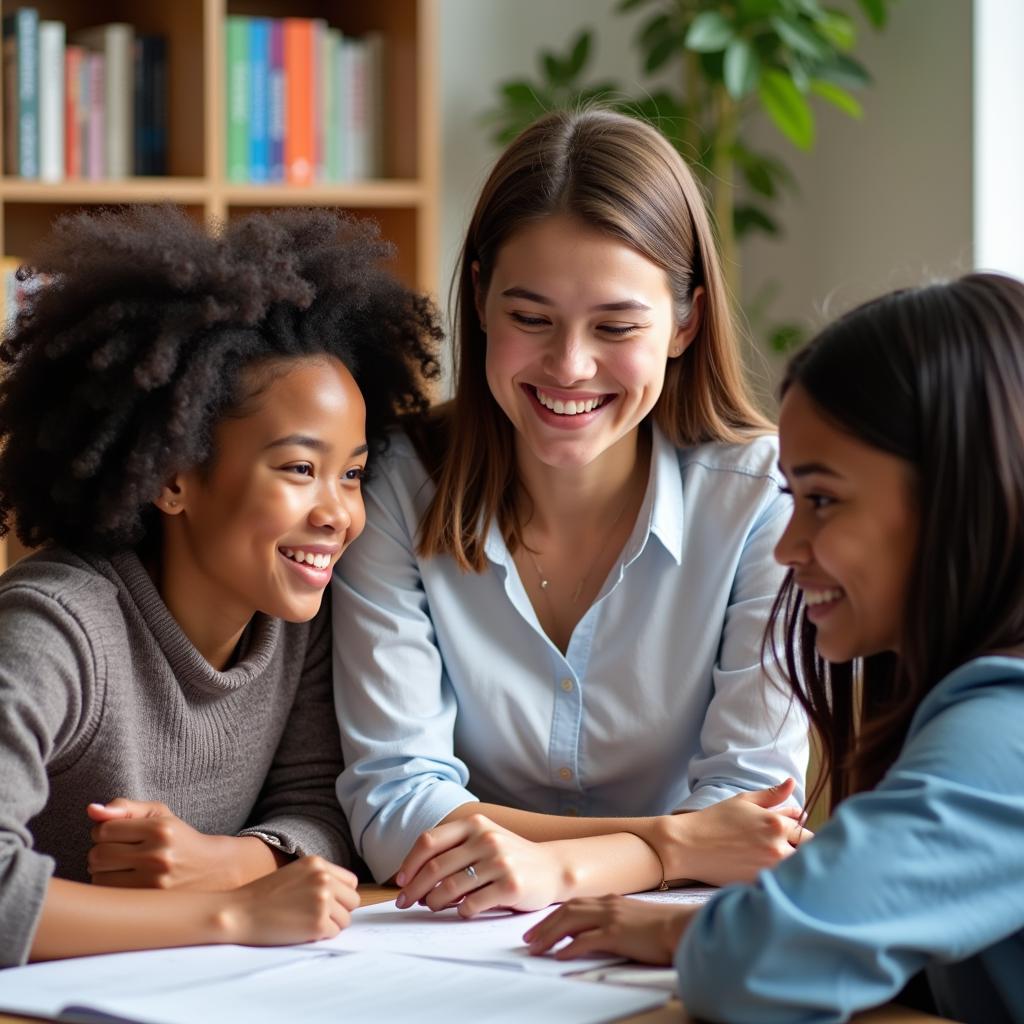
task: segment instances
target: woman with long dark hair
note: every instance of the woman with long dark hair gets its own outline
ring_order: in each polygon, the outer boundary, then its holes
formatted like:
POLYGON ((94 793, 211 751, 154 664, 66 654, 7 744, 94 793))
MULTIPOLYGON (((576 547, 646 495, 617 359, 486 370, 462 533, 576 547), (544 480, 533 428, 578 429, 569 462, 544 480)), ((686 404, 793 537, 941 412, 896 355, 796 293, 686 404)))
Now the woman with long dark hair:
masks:
POLYGON ((784 624, 789 681, 814 725, 830 782, 833 817, 812 842, 752 885, 730 889, 697 914, 686 908, 645 907, 616 900, 569 903, 527 936, 539 952, 568 934, 575 940, 560 956, 577 956, 599 949, 677 965, 683 1000, 699 1017, 734 1022, 835 1021, 894 996, 911 976, 925 969, 939 1010, 964 1022, 1024 1021, 1024 517, 1024 284, 1007 277, 977 274, 875 300, 842 318, 793 360, 784 384, 780 426, 781 463, 796 503, 776 555, 790 570, 773 615, 784 624))

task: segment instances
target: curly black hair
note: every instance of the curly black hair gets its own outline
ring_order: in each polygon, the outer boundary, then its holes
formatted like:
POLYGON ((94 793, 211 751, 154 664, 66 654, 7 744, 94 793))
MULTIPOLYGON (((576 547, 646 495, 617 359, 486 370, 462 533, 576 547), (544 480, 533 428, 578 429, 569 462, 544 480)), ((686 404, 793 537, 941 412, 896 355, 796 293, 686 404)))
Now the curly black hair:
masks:
POLYGON ((13 527, 25 545, 57 544, 78 550, 106 553, 152 540, 154 517, 151 503, 169 475, 208 462, 214 425, 245 401, 243 371, 263 361, 318 354, 334 355, 350 369, 366 399, 368 439, 375 450, 386 444, 385 431, 404 414, 424 412, 428 405, 427 382, 440 376, 436 353, 442 334, 434 304, 400 285, 380 264, 393 254, 373 223, 323 209, 295 209, 249 215, 211 234, 174 206, 147 206, 62 217, 19 276, 30 283, 28 303, 0 341, 0 531, 1 535, 13 527))

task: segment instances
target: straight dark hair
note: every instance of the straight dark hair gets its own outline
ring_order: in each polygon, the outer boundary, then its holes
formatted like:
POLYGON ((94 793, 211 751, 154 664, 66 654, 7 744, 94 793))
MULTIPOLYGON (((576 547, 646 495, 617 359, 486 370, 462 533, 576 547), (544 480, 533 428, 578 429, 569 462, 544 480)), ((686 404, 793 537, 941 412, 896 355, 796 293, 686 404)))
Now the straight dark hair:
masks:
POLYGON ((915 469, 919 525, 898 654, 886 652, 843 664, 825 662, 815 651, 816 634, 790 572, 775 602, 766 636, 765 653, 777 660, 780 635, 789 685, 807 712, 820 745, 822 772, 809 804, 829 785, 832 808, 847 795, 874 787, 897 758, 916 708, 941 678, 970 659, 1024 645, 1024 283, 996 274, 970 274, 956 281, 896 292, 858 307, 824 330, 790 362, 781 391, 799 385, 825 418, 860 441, 906 460, 915 469))

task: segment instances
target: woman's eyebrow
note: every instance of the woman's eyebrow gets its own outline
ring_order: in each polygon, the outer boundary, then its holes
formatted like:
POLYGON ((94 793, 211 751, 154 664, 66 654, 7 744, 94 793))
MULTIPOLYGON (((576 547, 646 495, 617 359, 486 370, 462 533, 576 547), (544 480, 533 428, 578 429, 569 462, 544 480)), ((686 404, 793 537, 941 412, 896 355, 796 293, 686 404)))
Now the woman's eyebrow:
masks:
POLYGON ((781 462, 777 464, 778 470, 785 476, 790 476, 794 478, 806 476, 813 474, 818 474, 830 476, 839 478, 840 474, 823 463, 817 462, 809 462, 796 465, 792 469, 788 475, 781 462))
MULTIPOLYGON (((619 301, 601 304, 591 307, 591 311, 637 311, 648 312, 651 307, 636 299, 628 299, 619 301)), ((502 297, 519 298, 543 305, 554 305, 553 301, 547 297, 522 287, 514 286, 505 290, 501 293, 502 297)))

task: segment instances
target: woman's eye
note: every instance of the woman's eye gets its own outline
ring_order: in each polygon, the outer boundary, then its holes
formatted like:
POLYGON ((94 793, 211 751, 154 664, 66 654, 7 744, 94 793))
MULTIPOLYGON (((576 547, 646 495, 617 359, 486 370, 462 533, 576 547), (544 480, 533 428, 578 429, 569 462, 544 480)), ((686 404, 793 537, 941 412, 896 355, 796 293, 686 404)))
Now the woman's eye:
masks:
POLYGON ((529 327, 540 327, 548 325, 547 319, 543 317, 530 316, 526 314, 515 312, 510 312, 511 319, 518 324, 529 327))
POLYGON ((816 511, 819 511, 829 507, 835 503, 835 499, 829 496, 811 493, 805 496, 807 500, 816 511))
POLYGON ((296 475, 309 476, 313 476, 313 466, 309 463, 299 463, 290 465, 283 467, 284 471, 296 475))
POLYGON ((365 467, 353 467, 345 472, 342 478, 346 481, 351 481, 360 482, 364 479, 366 472, 365 467))
POLYGON ((606 334, 618 337, 637 331, 641 325, 635 324, 616 325, 606 324, 599 327, 600 331, 606 334))

